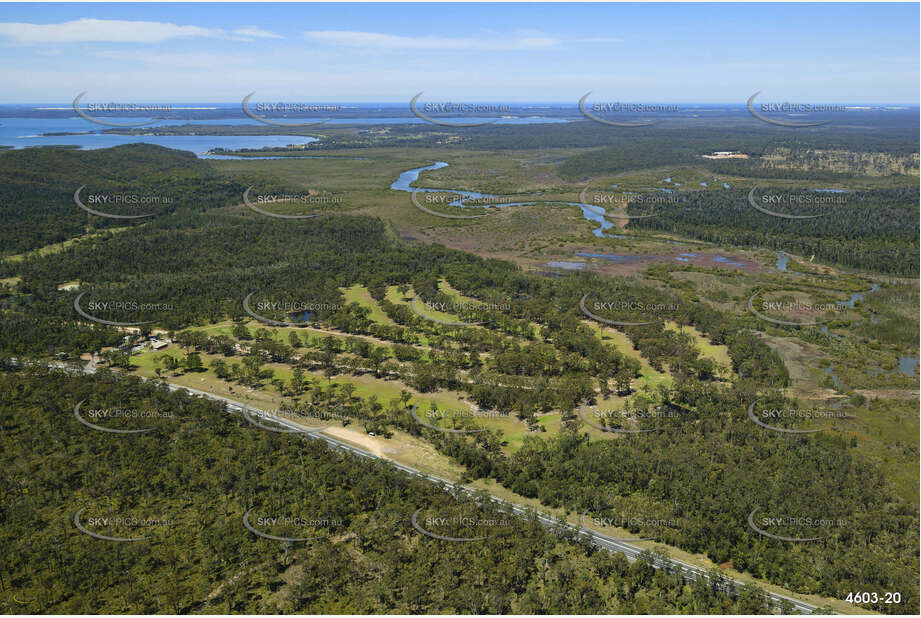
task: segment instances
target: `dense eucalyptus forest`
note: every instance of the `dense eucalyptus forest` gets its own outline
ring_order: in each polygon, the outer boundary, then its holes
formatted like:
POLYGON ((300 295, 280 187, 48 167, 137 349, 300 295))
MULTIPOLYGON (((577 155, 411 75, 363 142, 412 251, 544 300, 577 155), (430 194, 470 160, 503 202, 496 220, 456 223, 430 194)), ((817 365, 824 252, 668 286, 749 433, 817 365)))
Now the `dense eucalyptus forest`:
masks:
MULTIPOLYGON (((383 464, 339 453, 316 441, 257 428, 213 402, 111 373, 82 378, 44 370, 0 371, 0 400, 5 411, 2 420, 2 562, 0 590, 4 613, 573 613, 766 613, 770 606, 763 592, 753 587, 737 588, 716 572, 709 581, 684 579, 680 574, 652 568, 653 555, 630 563, 621 555, 595 549, 562 532, 547 531, 536 522, 445 491, 425 481, 409 479, 383 464), (73 403, 83 400, 119 407, 169 409, 174 416, 154 421, 155 431, 140 435, 117 435, 92 430, 74 420, 73 403), (508 522, 481 542, 449 542, 421 535, 409 523, 418 508, 439 516, 494 518, 508 522), (283 542, 258 537, 243 527, 243 515, 250 509, 263 514, 327 523, 307 541, 283 542), (72 521, 78 512, 84 522, 120 517, 125 524, 98 524, 97 532, 144 541, 112 543, 81 532, 72 521)), ((277 536, 284 526, 265 527, 277 536)))
MULTIPOLYGON (((809 220, 799 220, 767 215, 750 205, 749 191, 730 189, 719 193, 701 192, 684 196, 656 207, 657 216, 631 220, 631 226, 642 229, 676 233, 718 244, 766 248, 814 257, 824 263, 833 263, 847 267, 908 277, 919 272, 919 262, 917 189, 905 188, 826 194, 823 202, 821 193, 765 185, 758 187, 752 198, 757 205, 785 215, 817 217, 809 220), (786 198, 782 206, 766 206, 766 198, 786 198)), ((631 205, 631 213, 648 214, 649 208, 631 205)))

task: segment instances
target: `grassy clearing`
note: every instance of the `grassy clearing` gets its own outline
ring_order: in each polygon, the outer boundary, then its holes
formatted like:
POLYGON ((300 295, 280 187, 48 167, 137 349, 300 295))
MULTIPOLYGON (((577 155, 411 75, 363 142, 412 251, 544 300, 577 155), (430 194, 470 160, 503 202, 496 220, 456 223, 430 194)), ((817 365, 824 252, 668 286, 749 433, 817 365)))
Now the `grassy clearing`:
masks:
MULTIPOLYGON (((355 387, 354 396, 363 399, 374 397, 384 405, 399 397, 403 390, 414 395, 408 406, 418 405, 420 417, 434 405, 441 411, 476 410, 476 406, 467 400, 465 393, 445 390, 423 394, 399 381, 379 378, 369 374, 355 376, 344 374, 328 376, 323 372, 304 370, 307 377, 327 387, 333 384, 350 384, 355 387)), ((171 381, 221 395, 243 397, 252 404, 278 407, 287 400, 277 394, 267 381, 259 388, 244 387, 220 380, 209 367, 213 360, 220 358, 230 364, 242 362, 242 357, 235 356, 229 357, 204 353, 200 353, 206 372, 173 374, 164 370, 160 372, 171 381)), ((522 446, 525 436, 532 433, 546 437, 554 435, 560 431, 560 414, 552 413, 539 416, 537 422, 545 431, 531 432, 525 423, 511 415, 476 416, 477 425, 487 429, 501 431, 506 442, 503 450, 511 455, 522 446)), ((156 360, 163 356, 171 356, 181 361, 186 353, 175 345, 159 351, 147 350, 131 357, 137 373, 146 377, 155 377, 157 368, 163 365, 156 360)), ((279 363, 265 363, 262 368, 273 370, 273 377, 288 382, 294 371, 290 365, 279 363)), ((199 329, 211 335, 220 334, 230 335, 234 323, 227 321, 199 329)), ((610 439, 617 436, 586 425, 585 429, 593 439, 610 439)), ((278 327, 268 327, 272 331, 278 331, 281 338, 285 331, 296 331, 301 329, 278 327)), ((428 419, 431 423, 450 428, 450 420, 435 421, 428 419)), ((259 327, 260 323, 249 323, 248 328, 259 327)))
POLYGON ((681 326, 674 322, 667 321, 665 327, 676 332, 681 332, 689 334, 694 338, 696 347, 704 357, 709 358, 725 369, 731 368, 731 359, 728 353, 728 347, 724 345, 718 345, 710 343, 706 337, 695 328, 689 325, 681 326))
MULTIPOLYGON (((328 387, 332 384, 352 384, 355 388, 354 397, 365 399, 375 396, 378 401, 386 405, 393 399, 399 399, 402 390, 408 391, 414 395, 409 405, 418 404, 426 410, 432 402, 440 409, 470 408, 461 393, 450 391, 422 394, 399 382, 377 378, 371 375, 344 375, 327 376, 321 371, 304 370, 305 376, 328 387)), ((202 372, 176 375, 164 370, 162 375, 170 381, 220 394, 242 393, 277 406, 284 401, 267 383, 258 389, 240 386, 220 380, 209 368, 202 372)), ((186 354, 175 346, 155 352, 146 351, 131 357, 131 363, 137 367, 136 374, 147 377, 156 377, 157 359, 165 354, 181 360, 186 354)), ((273 377, 289 381, 293 373, 293 367, 280 363, 265 363, 262 368, 273 370, 273 377)), ((203 364, 208 368, 212 361, 219 358, 226 361, 228 365, 241 361, 241 357, 227 357, 204 353, 200 353, 203 364)))
MULTIPOLYGON (((440 291, 451 297, 452 301, 460 305, 475 305, 484 301, 467 296, 463 294, 454 288, 446 281, 442 279, 438 283, 440 291)), ((541 333, 542 325, 536 322, 529 322, 533 330, 533 334, 536 339, 542 340, 541 333)), ((504 336, 521 344, 526 345, 530 343, 526 338, 505 333, 504 336)))
MULTIPOLYGON (((460 322, 461 318, 456 314, 433 309, 427 306, 424 301, 418 299, 415 303, 411 303, 416 293, 411 289, 404 295, 400 293, 397 286, 388 286, 386 296, 389 301, 395 304, 402 304, 412 309, 416 313, 435 321, 454 322, 460 322)), ((480 328, 475 326, 470 326, 473 328, 480 328)))
POLYGON ((660 384, 671 385, 672 379, 667 369, 665 373, 655 370, 633 345, 625 333, 608 326, 603 326, 595 321, 585 320, 582 322, 595 331, 601 340, 613 346, 622 353, 639 361, 641 366, 640 371, 640 377, 634 383, 635 390, 641 390, 646 387, 654 391, 660 384))
MULTIPOLYGON (((306 341, 307 337, 312 343, 327 336, 342 342, 353 337, 368 340, 377 345, 389 347, 393 345, 392 342, 368 335, 356 334, 346 334, 320 328, 315 326, 278 327, 265 324, 255 320, 251 320, 242 324, 253 334, 257 329, 263 328, 272 333, 272 338, 277 341, 287 342, 290 334, 295 333, 301 341, 306 341)), ((222 335, 232 337, 232 331, 236 323, 229 320, 190 329, 203 332, 210 336, 222 335)))
POLYGON ((371 312, 368 317, 373 321, 378 323, 390 325, 395 325, 395 322, 382 310, 380 306, 365 287, 359 284, 355 284, 348 288, 343 288, 342 290, 346 303, 356 302, 363 307, 367 307, 371 312))
POLYGON ((129 225, 128 227, 112 228, 86 234, 57 243, 50 244, 24 253, 6 256, 3 260, 11 262, 20 262, 28 257, 38 257, 61 252, 75 244, 85 241, 105 236, 110 233, 115 234, 132 228, 129 225))
MULTIPOLYGON (((393 430, 392 439, 368 436, 360 427, 360 423, 354 421, 344 428, 338 421, 322 421, 318 419, 309 426, 329 426, 329 432, 337 438, 377 453, 382 456, 451 480, 461 479, 463 468, 437 452, 431 445, 400 430, 393 430)), ((257 408, 272 410, 292 406, 291 402, 266 388, 255 389, 232 384, 218 379, 209 368, 206 372, 171 375, 165 372, 164 377, 168 382, 223 396, 257 408)), ((384 403, 399 395, 400 388, 366 376, 354 377, 336 376, 331 381, 336 384, 349 383, 356 385, 355 396, 365 398, 375 394, 384 403)), ((155 356, 166 353, 176 357, 184 356, 181 351, 174 349, 155 353, 145 353, 132 357, 132 362, 139 366, 135 373, 148 377, 155 376, 155 356)), ((436 401, 440 407, 457 406, 460 401, 448 394, 440 393, 422 398, 423 402, 436 401)), ((290 377, 290 370, 278 364, 266 364, 266 368, 274 369, 277 377, 290 377)), ((324 376, 316 372, 304 372, 312 378, 329 383, 324 376)), ((202 360, 207 366, 215 356, 202 354, 202 360)), ((419 400, 419 394, 409 405, 419 400)))
POLYGON ((453 287, 445 280, 441 279, 438 283, 439 290, 449 296, 455 303, 474 303, 478 302, 477 299, 464 295, 453 287))

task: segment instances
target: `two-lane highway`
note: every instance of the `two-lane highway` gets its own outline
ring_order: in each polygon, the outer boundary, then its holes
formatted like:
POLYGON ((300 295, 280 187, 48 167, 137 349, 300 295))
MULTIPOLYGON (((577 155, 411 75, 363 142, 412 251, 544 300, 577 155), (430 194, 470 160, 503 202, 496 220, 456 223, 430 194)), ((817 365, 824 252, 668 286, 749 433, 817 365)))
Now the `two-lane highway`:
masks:
MULTIPOLYGON (((224 402, 230 410, 241 412, 245 409, 258 415, 260 420, 270 420, 286 428, 299 432, 305 437, 324 440, 329 446, 364 458, 379 459, 410 475, 441 484, 448 490, 458 490, 472 496, 476 491, 437 476, 432 475, 392 460, 380 457, 375 454, 284 418, 273 415, 248 405, 241 404, 228 398, 190 388, 169 384, 170 390, 180 390, 184 388, 190 392, 224 402)), ((636 560, 644 550, 628 542, 610 537, 586 527, 579 527, 556 519, 545 513, 529 509, 495 496, 491 496, 490 500, 504 505, 516 514, 524 516, 533 515, 541 524, 550 529, 565 528, 576 534, 585 536, 595 545, 611 551, 623 553, 629 560, 636 560)), ((658 563, 653 564, 657 569, 666 566, 680 571, 691 578, 711 578, 706 570, 675 559, 667 559, 668 564, 658 563)), ((798 612, 811 613, 816 610, 817 606, 777 593, 765 591, 779 606, 784 601, 789 602, 798 612)), ((740 587, 743 582, 729 578, 740 587)))

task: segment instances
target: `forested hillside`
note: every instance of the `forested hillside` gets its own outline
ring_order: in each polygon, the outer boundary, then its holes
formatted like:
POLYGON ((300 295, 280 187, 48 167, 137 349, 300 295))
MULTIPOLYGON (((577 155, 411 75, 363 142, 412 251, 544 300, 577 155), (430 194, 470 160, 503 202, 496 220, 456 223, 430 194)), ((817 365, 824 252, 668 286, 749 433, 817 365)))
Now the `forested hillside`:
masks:
POLYGON ((166 215, 183 210, 199 211, 231 203, 238 203, 245 188, 216 174, 208 162, 198 158, 192 153, 139 143, 105 149, 82 151, 63 148, 36 148, 0 152, 0 217, 4 223, 0 230, 0 257, 21 253, 95 232, 147 223, 154 217, 130 219, 109 218, 89 214, 75 203, 74 194, 82 185, 81 201, 91 209, 115 215, 166 215))

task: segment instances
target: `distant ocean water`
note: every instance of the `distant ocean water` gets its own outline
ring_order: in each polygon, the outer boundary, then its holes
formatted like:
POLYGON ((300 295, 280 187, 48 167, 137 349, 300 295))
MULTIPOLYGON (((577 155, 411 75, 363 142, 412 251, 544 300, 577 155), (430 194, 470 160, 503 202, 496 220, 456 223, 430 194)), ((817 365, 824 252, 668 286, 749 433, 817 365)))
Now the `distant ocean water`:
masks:
MULTIPOLYGON (((205 152, 217 148, 232 150, 245 148, 254 149, 306 144, 317 141, 317 138, 289 135, 243 136, 195 135, 158 136, 154 135, 120 135, 103 133, 109 128, 76 116, 68 118, 31 117, 0 117, 0 146, 10 146, 16 149, 38 146, 75 145, 85 149, 105 148, 130 143, 148 143, 176 149, 190 151, 201 157, 208 157, 205 152), (80 133, 76 135, 45 135, 45 133, 80 133)), ((253 119, 236 116, 229 116, 225 118, 159 120, 146 127, 137 127, 154 131, 159 127, 191 124, 214 125, 242 125, 265 126, 253 119)), ((360 124, 426 124, 423 120, 413 117, 401 117, 359 118, 330 119, 325 125, 360 124)), ((531 124, 568 122, 561 118, 526 117, 494 119, 497 124, 531 124)), ((112 122, 133 123, 149 120, 138 116, 116 118, 107 116, 112 122)), ((450 119, 454 122, 462 122, 470 119, 450 119)), ((285 118, 284 122, 297 122, 285 118)))
MULTIPOLYGON (((275 135, 271 136, 166 136, 144 135, 135 136, 106 134, 102 132, 107 128, 81 118, 17 118, 0 118, 0 145, 18 149, 39 146, 66 145, 76 145, 88 150, 141 142, 192 152, 199 156, 213 148, 236 149, 244 148, 283 147, 290 144, 307 144, 318 140, 312 137, 275 135), (43 136, 44 133, 73 132, 82 134, 70 135, 43 136)), ((154 131, 157 126, 178 125, 194 122, 200 124, 260 124, 252 119, 216 120, 175 120, 161 121, 149 128, 154 131)), ((138 118, 118 119, 118 122, 139 122, 138 118)))

